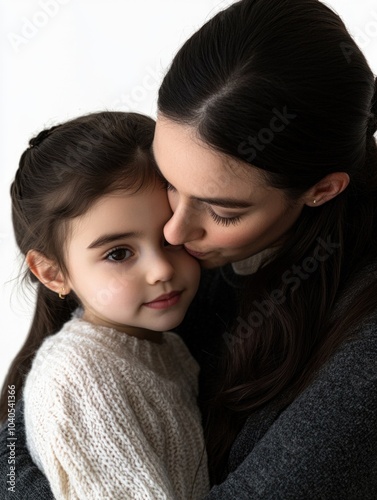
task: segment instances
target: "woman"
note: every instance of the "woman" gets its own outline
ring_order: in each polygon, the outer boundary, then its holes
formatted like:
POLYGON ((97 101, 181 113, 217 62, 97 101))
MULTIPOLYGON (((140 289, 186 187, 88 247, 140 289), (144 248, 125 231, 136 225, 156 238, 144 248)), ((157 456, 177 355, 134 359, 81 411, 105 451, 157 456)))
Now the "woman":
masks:
MULTIPOLYGON (((165 236, 172 244, 182 244, 208 268, 233 263, 233 273, 226 267, 222 269, 223 280, 236 281, 234 274, 249 275, 237 280, 240 305, 235 322, 226 318, 217 384, 205 384, 207 445, 214 486, 207 498, 375 498, 377 487, 377 399, 376 395, 377 365, 377 272, 376 227, 377 153, 374 135, 377 121, 376 82, 368 65, 337 16, 317 0, 243 0, 212 19, 181 48, 161 86, 159 96, 159 114, 154 141, 154 157, 167 184, 174 215, 165 228, 165 236)), ((221 301, 215 305, 221 315, 221 301)))
POLYGON ((165 236, 171 244, 185 244, 187 250, 201 261, 204 270, 201 290, 180 332, 203 367, 201 396, 213 486, 207 499, 373 499, 377 488, 377 364, 377 262, 376 233, 377 149, 373 135, 377 127, 377 95, 375 79, 365 60, 338 17, 318 0, 241 0, 213 18, 187 41, 174 59, 159 92, 159 113, 153 149, 156 161, 167 184, 174 215, 165 228, 165 236))

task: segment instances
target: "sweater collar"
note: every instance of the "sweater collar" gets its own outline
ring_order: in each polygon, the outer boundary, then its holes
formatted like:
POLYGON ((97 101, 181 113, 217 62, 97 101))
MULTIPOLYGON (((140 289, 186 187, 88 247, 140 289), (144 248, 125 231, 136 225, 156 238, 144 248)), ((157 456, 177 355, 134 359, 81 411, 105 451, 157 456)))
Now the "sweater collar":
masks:
POLYGON ((258 253, 247 258, 243 260, 231 263, 232 267, 235 274, 244 276, 253 274, 266 264, 269 259, 276 253, 279 247, 274 247, 266 248, 258 253))

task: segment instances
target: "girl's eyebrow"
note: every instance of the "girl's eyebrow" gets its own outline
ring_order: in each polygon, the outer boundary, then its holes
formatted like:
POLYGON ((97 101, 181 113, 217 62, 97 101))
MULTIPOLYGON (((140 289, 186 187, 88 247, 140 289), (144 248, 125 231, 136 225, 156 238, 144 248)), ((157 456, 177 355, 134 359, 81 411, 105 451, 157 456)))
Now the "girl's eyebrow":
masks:
POLYGON ((106 234, 99 237, 90 244, 87 248, 88 249, 97 248, 107 244, 112 243, 115 241, 123 239, 141 237, 143 233, 139 232, 128 232, 126 233, 118 233, 106 234))

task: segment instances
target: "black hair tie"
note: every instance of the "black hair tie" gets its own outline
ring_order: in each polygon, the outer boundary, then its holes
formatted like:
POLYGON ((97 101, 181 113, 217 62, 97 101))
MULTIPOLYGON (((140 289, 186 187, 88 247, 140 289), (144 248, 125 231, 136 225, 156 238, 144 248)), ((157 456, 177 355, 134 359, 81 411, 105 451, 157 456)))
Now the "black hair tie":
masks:
POLYGON ((29 140, 29 149, 35 147, 39 146, 44 139, 46 139, 52 132, 52 131, 56 129, 59 125, 55 126, 54 126, 49 129, 45 129, 40 132, 34 137, 29 140))

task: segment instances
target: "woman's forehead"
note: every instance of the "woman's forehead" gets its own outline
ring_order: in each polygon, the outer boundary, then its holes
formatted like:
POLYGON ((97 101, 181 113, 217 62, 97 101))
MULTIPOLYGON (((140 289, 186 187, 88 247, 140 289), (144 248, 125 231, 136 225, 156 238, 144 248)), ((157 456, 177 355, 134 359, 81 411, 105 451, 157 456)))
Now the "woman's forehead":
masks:
POLYGON ((216 150, 199 138, 195 128, 180 124, 166 118, 158 118, 155 135, 152 148, 156 164, 162 175, 172 184, 176 183, 188 187, 194 185, 198 188, 209 189, 208 183, 232 190, 232 187, 243 190, 244 186, 255 187, 266 187, 265 180, 259 169, 216 150))

